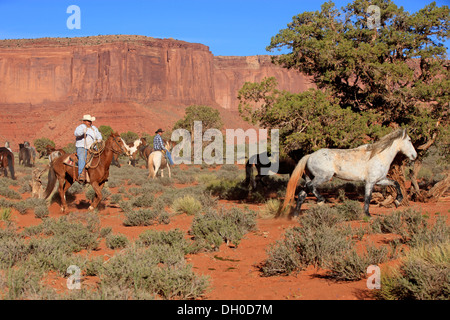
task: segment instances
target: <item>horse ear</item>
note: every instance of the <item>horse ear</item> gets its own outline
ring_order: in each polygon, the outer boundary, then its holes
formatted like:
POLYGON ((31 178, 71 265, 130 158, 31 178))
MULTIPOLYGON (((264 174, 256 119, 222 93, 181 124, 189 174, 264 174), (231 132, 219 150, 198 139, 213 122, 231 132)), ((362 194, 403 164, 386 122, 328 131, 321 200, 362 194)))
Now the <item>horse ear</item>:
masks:
POLYGON ((406 128, 402 130, 404 131, 403 132, 402 139, 405 139, 407 136, 407 132, 406 128))

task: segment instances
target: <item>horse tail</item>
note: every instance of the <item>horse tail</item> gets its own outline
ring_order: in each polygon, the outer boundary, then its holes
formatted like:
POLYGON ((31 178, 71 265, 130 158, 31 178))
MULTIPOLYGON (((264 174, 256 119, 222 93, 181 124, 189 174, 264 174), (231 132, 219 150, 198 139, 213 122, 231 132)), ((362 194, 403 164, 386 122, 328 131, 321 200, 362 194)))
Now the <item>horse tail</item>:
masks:
POLYGON ((55 171, 51 162, 48 174, 48 183, 46 189, 44 193, 44 198, 46 199, 49 197, 53 190, 55 186, 57 179, 55 171))
POLYGON ((9 153, 7 154, 8 160, 8 165, 11 176, 11 177, 14 181, 16 178, 15 178, 14 161, 14 157, 13 153, 9 153))
POLYGON ((295 196, 295 193, 297 185, 299 180, 303 175, 305 171, 306 165, 310 155, 306 155, 300 160, 294 170, 288 183, 284 202, 282 207, 280 210, 279 214, 286 215, 288 211, 284 209, 291 204, 295 196))

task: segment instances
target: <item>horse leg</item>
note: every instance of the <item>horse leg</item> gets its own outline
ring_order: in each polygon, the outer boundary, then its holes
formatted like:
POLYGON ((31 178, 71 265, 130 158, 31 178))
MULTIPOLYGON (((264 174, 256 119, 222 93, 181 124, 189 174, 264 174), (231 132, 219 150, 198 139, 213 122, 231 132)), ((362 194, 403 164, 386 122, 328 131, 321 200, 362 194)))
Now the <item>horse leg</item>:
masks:
POLYGON ((301 190, 298 195, 297 200, 296 208, 294 209, 293 216, 298 216, 300 213, 301 207, 305 200, 307 196, 307 192, 305 190, 301 190))
POLYGON ((65 187, 66 181, 64 177, 59 177, 58 180, 59 182, 58 189, 60 197, 61 205, 61 212, 65 212, 67 209, 67 205, 65 193, 65 187))
POLYGON ((307 191, 313 193, 314 195, 317 199, 319 204, 325 203, 326 199, 318 192, 317 187, 321 185, 326 182, 330 181, 333 177, 333 173, 329 173, 321 175, 316 175, 311 181, 307 181, 311 178, 307 175, 306 176, 306 185, 307 191))
POLYGON ((374 183, 366 183, 365 188, 364 207, 364 211, 366 215, 370 217, 369 209, 372 193, 374 185, 374 183))
POLYGON ((167 166, 169 178, 171 178, 171 173, 169 164, 167 164, 167 166))
POLYGON ((397 181, 386 178, 376 183, 377 185, 386 186, 393 186, 396 188, 397 196, 394 202, 395 206, 398 207, 399 207, 404 197, 402 193, 400 185, 397 181))
POLYGON ((100 202, 102 198, 102 194, 103 184, 99 184, 96 180, 95 182, 92 182, 91 184, 95 192, 95 196, 93 201, 90 207, 89 206, 89 210, 93 210, 97 207, 100 202))

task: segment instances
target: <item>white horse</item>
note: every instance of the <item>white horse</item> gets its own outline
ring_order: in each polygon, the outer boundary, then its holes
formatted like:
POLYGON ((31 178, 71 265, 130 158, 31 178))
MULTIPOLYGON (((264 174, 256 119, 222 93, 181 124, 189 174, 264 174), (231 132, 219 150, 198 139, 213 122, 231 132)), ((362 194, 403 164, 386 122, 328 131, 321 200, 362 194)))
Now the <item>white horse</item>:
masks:
POLYGON ((397 190, 397 197, 395 203, 398 207, 403 198, 399 184, 395 180, 387 179, 387 175, 391 164, 398 152, 401 152, 411 160, 416 160, 417 154, 405 129, 399 129, 381 138, 378 142, 368 145, 363 145, 357 148, 345 150, 341 149, 321 149, 309 155, 304 156, 297 165, 288 183, 285 200, 281 212, 287 212, 286 207, 291 204, 294 197, 298 181, 305 173, 306 177, 306 190, 301 190, 298 195, 297 205, 294 211, 294 215, 298 215, 302 204, 307 196, 307 192, 312 192, 320 202, 326 201, 318 192, 316 187, 330 180, 334 177, 349 181, 365 181, 365 187, 364 210, 367 216, 370 216, 369 209, 370 202, 374 185, 395 186, 397 190))
MULTIPOLYGON (((161 151, 153 151, 149 156, 148 158, 149 178, 155 178, 157 174, 158 170, 161 170, 161 177, 164 177, 163 168, 164 170, 167 166, 168 172, 169 179, 171 176, 170 166, 166 158, 164 153, 161 151)), ((173 141, 167 141, 165 144, 165 148, 170 151, 173 145, 173 141)))

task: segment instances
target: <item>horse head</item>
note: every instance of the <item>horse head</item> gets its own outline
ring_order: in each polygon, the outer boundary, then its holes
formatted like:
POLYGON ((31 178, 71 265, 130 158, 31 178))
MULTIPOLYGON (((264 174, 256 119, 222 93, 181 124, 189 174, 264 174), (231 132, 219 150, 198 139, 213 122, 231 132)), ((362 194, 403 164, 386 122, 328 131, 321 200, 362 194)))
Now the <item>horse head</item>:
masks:
POLYGON ((399 140, 398 138, 399 144, 399 150, 412 161, 416 159, 417 157, 417 153, 411 141, 411 139, 407 133, 406 130, 407 129, 403 129, 403 134, 399 140))
POLYGON ((128 149, 125 142, 123 140, 117 132, 113 132, 110 136, 107 141, 107 143, 109 142, 110 147, 113 152, 119 154, 125 153, 128 154, 128 149))

